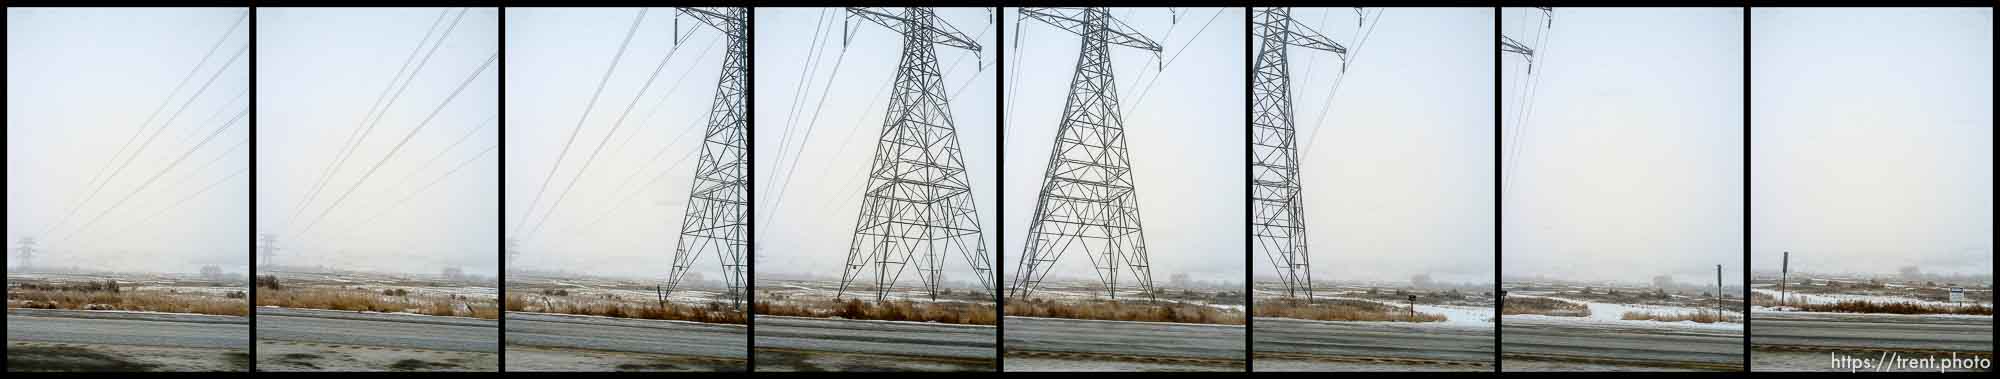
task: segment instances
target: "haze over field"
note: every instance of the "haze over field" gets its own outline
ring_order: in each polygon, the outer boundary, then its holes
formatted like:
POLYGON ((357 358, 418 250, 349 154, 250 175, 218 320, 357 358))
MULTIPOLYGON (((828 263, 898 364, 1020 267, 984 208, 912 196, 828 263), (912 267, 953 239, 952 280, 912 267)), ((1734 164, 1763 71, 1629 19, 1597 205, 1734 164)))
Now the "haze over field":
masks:
MULTIPOLYGON (((1517 109, 1511 108, 1522 95, 1516 83, 1527 70, 1519 56, 1505 56, 1502 83, 1506 86, 1502 146, 1519 143, 1512 162, 1503 162, 1503 205, 1501 270, 1505 276, 1617 281, 1644 283, 1656 275, 1714 278, 1717 263, 1723 265, 1725 284, 1741 285, 1743 268, 1743 24, 1741 8, 1586 9, 1556 8, 1549 39, 1537 54, 1538 85, 1527 121, 1515 129, 1517 109)), ((1532 38, 1543 24, 1538 11, 1528 8, 1503 9, 1503 34, 1532 38)))
MULTIPOLYGON (((1417 274, 1428 274, 1436 281, 1458 283, 1491 283, 1493 276, 1493 94, 1489 91, 1465 91, 1465 83, 1492 83, 1494 77, 1490 62, 1492 39, 1492 10, 1486 8, 1369 10, 1369 22, 1377 27, 1356 26, 1356 16, 1350 8, 1294 8, 1291 17, 1350 47, 1354 60, 1342 74, 1340 59, 1332 53, 1297 47, 1289 49, 1303 178, 1305 214, 1315 281, 1352 280, 1406 282, 1417 274), (1344 76, 1329 110, 1327 98, 1340 74, 1344 76), (1365 43, 1354 43, 1363 32, 1369 34, 1365 43)), ((1262 280, 1278 281, 1272 262, 1262 250, 1253 250, 1253 275, 1262 280)))
POLYGON ((1991 276, 1993 265, 1993 9, 1961 9, 1760 9, 1753 11, 1752 54, 1752 173, 1753 263, 1758 271, 1778 271, 1783 251, 1791 251, 1794 271, 1896 274, 1903 266, 1915 266, 1927 273, 1991 276))
MULTIPOLYGON (((726 47, 721 33, 684 15, 679 25, 682 41, 676 47, 673 8, 649 8, 586 119, 585 109, 641 10, 637 8, 520 8, 508 10, 508 72, 507 226, 520 241, 521 253, 510 270, 565 271, 595 275, 646 278, 664 277, 670 270, 681 226, 726 47), (573 132, 576 137, 551 178, 551 169, 573 132), (533 210, 528 209, 543 185, 549 188, 533 210), (657 68, 659 72, 642 96, 638 96, 657 68), (601 144, 602 151, 593 161, 589 154, 601 144), (577 183, 563 195, 571 180, 577 183)), ((722 271, 713 253, 700 257, 692 272, 717 279, 722 271)))
POLYGON ((7 226, 8 268, 19 268, 18 241, 35 238, 34 268, 193 273, 210 264, 234 273, 247 272, 248 260, 249 155, 245 143, 249 135, 246 99, 249 81, 247 47, 249 29, 243 9, 209 8, 145 9, 9 8, 7 12, 7 226))
POLYGON ((413 274, 436 274, 445 268, 460 267, 466 274, 493 276, 499 269, 497 197, 498 151, 487 151, 497 143, 498 65, 483 67, 497 52, 497 9, 425 8, 371 9, 266 9, 259 9, 258 36, 258 232, 277 235, 281 250, 275 263, 285 266, 313 266, 413 274), (384 92, 395 98, 347 161, 327 181, 322 191, 300 210, 332 160, 384 92), (399 96, 387 89, 421 41, 426 41, 416 57, 424 64, 399 96), (441 39, 442 45, 427 59, 423 57, 441 39))

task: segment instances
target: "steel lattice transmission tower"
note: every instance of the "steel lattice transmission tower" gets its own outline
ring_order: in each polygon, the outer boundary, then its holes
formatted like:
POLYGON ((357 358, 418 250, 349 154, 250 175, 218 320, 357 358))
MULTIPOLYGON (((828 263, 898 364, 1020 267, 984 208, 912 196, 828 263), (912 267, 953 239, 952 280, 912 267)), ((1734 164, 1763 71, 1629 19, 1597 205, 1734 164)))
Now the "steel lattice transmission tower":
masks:
POLYGON ((683 220, 671 270, 663 292, 671 294, 700 255, 713 251, 721 263, 728 296, 736 309, 741 309, 746 290, 745 273, 749 239, 747 209, 749 200, 746 113, 747 67, 749 63, 749 9, 739 8, 677 8, 677 12, 688 14, 722 33, 726 39, 726 51, 683 220))
POLYGON ((277 267, 276 258, 277 253, 280 249, 277 244, 277 236, 267 233, 261 235, 259 239, 259 247, 257 261, 258 267, 277 267))
POLYGON ((19 253, 19 263, 17 266, 17 271, 26 272, 32 268, 33 258, 36 251, 36 240, 32 237, 23 237, 18 240, 18 246, 16 249, 19 253))
POLYGON ((1255 61, 1252 91, 1252 138, 1250 145, 1253 161, 1251 170, 1253 211, 1252 232, 1258 249, 1264 251, 1275 267, 1286 288, 1285 296, 1295 298, 1302 293, 1310 303, 1313 291, 1303 203, 1294 108, 1292 98, 1288 48, 1295 46, 1334 53, 1344 60, 1348 49, 1291 18, 1290 8, 1276 7, 1255 9, 1254 33, 1259 45, 1255 61))
POLYGON ((519 241, 513 238, 509 238, 505 240, 504 249, 504 271, 513 271, 517 269, 516 263, 518 256, 522 253, 519 249, 519 241))
POLYGON ((963 256, 985 291, 994 291, 992 272, 962 152, 937 61, 936 46, 941 45, 980 52, 979 44, 935 15, 931 8, 911 7, 898 12, 877 8, 847 8, 849 17, 860 17, 902 34, 902 53, 884 122, 878 138, 837 295, 842 297, 857 279, 872 269, 877 302, 885 299, 907 265, 916 264, 917 275, 932 301, 936 299, 943 281, 942 269, 951 255, 963 256))
POLYGON ((1038 199, 1022 259, 1018 263, 1009 297, 1024 299, 1036 289, 1062 255, 1076 250, 1090 258, 1108 297, 1116 300, 1121 268, 1129 270, 1150 300, 1155 295, 1141 223, 1132 170, 1108 47, 1115 44, 1160 53, 1160 45, 1111 17, 1106 7, 1083 8, 1020 8, 1020 14, 1081 36, 1081 49, 1038 199))

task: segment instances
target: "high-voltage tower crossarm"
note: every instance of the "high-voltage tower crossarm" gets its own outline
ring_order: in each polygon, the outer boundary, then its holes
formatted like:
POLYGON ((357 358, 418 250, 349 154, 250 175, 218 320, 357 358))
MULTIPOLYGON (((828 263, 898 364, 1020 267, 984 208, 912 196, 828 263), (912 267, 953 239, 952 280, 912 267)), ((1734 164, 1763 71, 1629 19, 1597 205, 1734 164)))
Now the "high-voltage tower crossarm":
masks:
MULTIPOLYGON (((1500 48, 1503 53, 1509 53, 1520 54, 1531 65, 1533 64, 1535 55, 1535 49, 1517 40, 1503 34, 1500 37, 1500 48)), ((1545 28, 1552 27, 1553 17, 1553 7, 1534 7, 1544 13, 1545 24, 1545 28)))
POLYGON ((1124 124, 1120 110, 1109 46, 1120 45, 1160 53, 1160 45, 1113 18, 1106 8, 1021 8, 1019 13, 1074 33, 1081 38, 1079 55, 1036 204, 1032 222, 1008 298, 1028 299, 1065 253, 1072 252, 1088 256, 1106 295, 1113 300, 1118 299, 1120 271, 1128 271, 1149 300, 1157 300, 1142 225, 1124 124))
POLYGON ((712 8, 690 7, 680 7, 676 10, 682 14, 686 14, 724 34, 726 38, 738 38, 743 31, 739 26, 745 22, 741 15, 731 14, 733 8, 712 8))
POLYGON ((663 299, 674 291, 690 267, 705 253, 713 251, 721 263, 728 297, 736 309, 741 309, 746 293, 746 254, 749 242, 747 208, 749 204, 748 179, 748 161, 746 99, 750 45, 748 8, 677 8, 678 12, 689 14, 723 34, 727 48, 715 92, 675 252, 672 269, 662 292, 663 299))
POLYGON ((1295 298, 1302 294, 1307 302, 1312 302, 1313 292, 1300 173, 1294 105, 1291 98, 1291 79, 1289 75, 1289 48, 1294 46, 1334 53, 1343 59, 1343 71, 1348 49, 1291 18, 1290 8, 1276 7, 1255 9, 1254 30, 1258 45, 1252 89, 1253 113, 1251 149, 1253 160, 1251 176, 1253 209, 1252 232, 1256 248, 1265 252, 1284 284, 1286 297, 1295 298))
POLYGON ((962 151, 937 58, 937 45, 980 51, 980 45, 938 17, 931 8, 913 7, 897 11, 873 8, 847 8, 849 15, 862 17, 902 34, 901 54, 883 124, 878 135, 836 299, 843 297, 848 289, 860 289, 855 281, 871 270, 876 301, 886 300, 906 267, 914 266, 927 294, 934 301, 942 291, 944 262, 954 255, 964 258, 984 291, 993 292, 995 284, 962 151))
MULTIPOLYGON (((928 29, 924 36, 929 38, 925 41, 934 44, 955 47, 977 52, 981 51, 981 46, 975 41, 931 12, 925 11, 919 15, 909 14, 914 12, 907 12, 903 15, 893 13, 882 8, 868 7, 847 7, 850 17, 858 16, 895 31, 907 31, 906 28, 913 27, 928 29)), ((847 37, 844 31, 844 39, 847 37)))
POLYGON ((1501 48, 1503 52, 1521 54, 1528 57, 1532 57, 1533 53, 1533 49, 1507 36, 1503 35, 1501 37, 1501 48))
POLYGON ((1142 49, 1158 53, 1164 50, 1159 44, 1116 19, 1106 17, 1109 22, 1105 23, 1101 29, 1091 29, 1088 19, 1093 11, 1102 12, 1102 8, 1074 7, 1027 7, 1018 10, 1023 15, 1081 36, 1092 37, 1089 33, 1100 32, 1105 34, 1101 37, 1107 43, 1142 49))

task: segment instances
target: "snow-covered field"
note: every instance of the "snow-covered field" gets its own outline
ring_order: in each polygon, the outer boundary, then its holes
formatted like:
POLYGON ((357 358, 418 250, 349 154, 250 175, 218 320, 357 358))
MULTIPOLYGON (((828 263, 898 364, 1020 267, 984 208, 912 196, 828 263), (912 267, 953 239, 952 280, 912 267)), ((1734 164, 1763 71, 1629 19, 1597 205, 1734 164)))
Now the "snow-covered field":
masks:
MULTIPOLYGON (((833 300, 859 299, 873 301, 876 295, 873 289, 849 288, 842 294, 838 281, 764 280, 754 284, 758 302, 779 306, 802 306, 826 304, 833 300)), ((977 288, 945 288, 935 300, 923 288, 913 285, 893 287, 883 298, 890 301, 907 301, 917 303, 942 303, 993 304, 991 293, 977 288)))
MULTIPOLYGON (((1941 301, 1926 300, 1902 296, 1855 294, 1812 294, 1791 292, 1782 294, 1788 299, 1786 303, 1829 304, 1834 304, 1844 301, 1861 301, 1880 304, 1895 303, 1911 303, 1934 307, 1947 308, 1965 306, 1984 305, 1991 306, 1991 302, 1972 302, 1956 303, 1941 301)), ((1780 296, 1781 292, 1775 289, 1759 288, 1752 288, 1752 292, 1776 297, 1780 296)))
MULTIPOLYGON (((1518 321, 1584 324, 1605 326, 1675 328, 1717 331, 1743 331, 1743 324, 1722 322, 1712 323, 1702 323, 1691 321, 1670 322, 1651 320, 1623 320, 1623 315, 1627 312, 1649 312, 1657 314, 1686 314, 1700 312, 1711 312, 1715 310, 1687 307, 1656 305, 1622 304, 1582 301, 1558 297, 1514 294, 1510 293, 1509 297, 1524 297, 1543 298, 1585 305, 1591 310, 1590 317, 1573 317, 1538 315, 1505 315, 1506 322, 1518 321)), ((1741 313, 1725 311, 1724 313, 1741 317, 1741 313)))
MULTIPOLYGON (((1434 305, 1419 304, 1415 305, 1416 312, 1441 315, 1448 318, 1445 322, 1408 323, 1414 325, 1434 325, 1456 327, 1491 327, 1493 323, 1494 308, 1490 306, 1483 307, 1458 305, 1434 305)), ((1375 303, 1398 308, 1409 307, 1408 303, 1398 303, 1391 301, 1332 295, 1320 295, 1316 294, 1313 298, 1320 299, 1361 301, 1375 303)), ((1350 295, 1356 293, 1346 293, 1350 295)))

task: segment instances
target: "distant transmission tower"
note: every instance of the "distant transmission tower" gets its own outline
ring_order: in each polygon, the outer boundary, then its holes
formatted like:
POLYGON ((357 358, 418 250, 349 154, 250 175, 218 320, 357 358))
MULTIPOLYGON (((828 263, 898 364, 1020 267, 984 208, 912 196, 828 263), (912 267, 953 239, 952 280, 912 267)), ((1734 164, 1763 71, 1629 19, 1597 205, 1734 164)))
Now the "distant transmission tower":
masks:
POLYGON ((726 38, 727 47, 685 213, 671 271, 663 292, 671 294, 700 255, 713 251, 721 263, 728 296, 734 308, 741 309, 745 293, 745 258, 749 241, 746 209, 750 200, 747 184, 749 154, 746 135, 746 114, 747 66, 749 62, 748 8, 684 8, 677 8, 677 15, 684 13, 721 32, 726 38))
POLYGON ((1309 303, 1313 295, 1303 203, 1294 108, 1291 98, 1291 84, 1288 49, 1292 46, 1331 52, 1345 60, 1348 49, 1291 18, 1290 8, 1276 7, 1255 9, 1255 37, 1260 44, 1256 57, 1252 91, 1252 138, 1250 145, 1252 156, 1252 232, 1258 249, 1264 251, 1283 280, 1287 298, 1297 298, 1301 293, 1309 303))
POLYGON ((930 8, 912 7, 899 12, 875 8, 847 8, 850 17, 861 17, 902 34, 902 53, 889 104, 873 158, 837 296, 843 296, 856 279, 872 268, 877 301, 885 300, 907 264, 915 263, 919 279, 932 300, 936 299, 943 281, 942 268, 950 255, 960 255, 967 261, 985 291, 995 289, 971 188, 936 57, 936 44, 979 52, 980 45, 941 19, 930 8))
POLYGON ((1153 300, 1154 290, 1140 218, 1134 182, 1108 47, 1115 44, 1161 53, 1160 45, 1113 18, 1105 7, 1084 8, 1020 8, 1019 13, 1081 36, 1081 50, 1039 196, 1022 259, 1018 263, 1009 298, 1025 298, 1037 289, 1055 263, 1065 252, 1076 251, 1090 258, 1108 297, 1116 300, 1121 265, 1139 280, 1138 286, 1153 300))
POLYGON ((259 249, 257 265, 261 267, 277 267, 276 252, 281 249, 277 245, 277 239, 275 235, 266 233, 261 235, 259 241, 259 249))
POLYGON ((504 248, 505 255, 503 265, 503 272, 512 272, 517 270, 516 261, 518 257, 521 253, 519 249, 519 240, 512 238, 506 240, 504 248))
POLYGON ((20 262, 17 266, 17 271, 24 272, 28 272, 32 266, 33 258, 36 248, 36 240, 32 237, 23 237, 19 239, 17 250, 19 252, 20 262))

